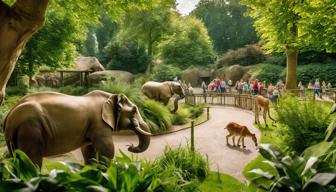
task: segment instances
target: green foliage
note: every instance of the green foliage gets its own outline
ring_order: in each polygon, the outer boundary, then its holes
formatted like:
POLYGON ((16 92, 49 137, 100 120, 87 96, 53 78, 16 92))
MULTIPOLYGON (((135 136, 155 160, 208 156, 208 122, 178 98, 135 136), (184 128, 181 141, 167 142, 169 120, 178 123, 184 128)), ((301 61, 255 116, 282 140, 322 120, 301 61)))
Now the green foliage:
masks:
POLYGON ((104 59, 106 63, 107 61, 107 67, 108 69, 117 70, 121 70, 128 71, 134 74, 139 73, 144 73, 150 61, 149 57, 144 46, 141 45, 135 41, 117 42, 111 41, 104 49, 104 59))
POLYGON ((87 88, 83 87, 76 87, 70 86, 66 86, 64 87, 60 87, 57 91, 64 94, 79 96, 84 95, 90 91, 87 88))
POLYGON ((143 101, 144 108, 142 110, 144 115, 144 119, 151 129, 152 133, 156 133, 166 131, 172 126, 172 116, 168 108, 163 105, 162 103, 156 102, 157 101, 147 99, 143 101))
POLYGON ((266 160, 264 162, 270 165, 277 170, 277 174, 273 174, 265 171, 261 169, 256 169, 249 171, 259 176, 255 178, 252 182, 256 182, 259 187, 268 191, 280 192, 285 191, 332 191, 336 190, 336 170, 330 167, 325 163, 321 161, 316 157, 309 157, 307 160, 300 156, 293 156, 285 155, 279 148, 274 145, 268 144, 261 144, 259 147, 259 151, 266 160), (269 186, 265 181, 264 180, 272 182, 269 186), (261 179, 259 178, 263 179, 258 182, 257 179, 261 179))
POLYGON ((154 67, 153 72, 151 76, 151 79, 154 81, 161 82, 166 81, 170 81, 174 80, 175 77, 180 77, 182 73, 180 69, 177 67, 169 65, 164 64, 160 64, 160 65, 154 67))
POLYGON ((213 46, 206 29, 203 23, 198 19, 194 17, 181 17, 175 16, 172 23, 173 29, 171 33, 165 36, 158 46, 160 51, 159 54, 163 60, 165 64, 171 64, 183 69, 193 66, 206 66, 213 63, 215 60, 215 54, 213 50, 213 46))
MULTIPOLYGON (((190 110, 183 105, 181 104, 179 104, 178 111, 177 109, 176 113, 172 114, 172 124, 175 125, 183 125, 187 123, 188 121, 188 119, 191 114, 190 115, 190 110)), ((172 105, 168 105, 170 106, 168 107, 172 109, 173 107, 172 105)))
POLYGON ((200 104, 195 106, 191 106, 189 107, 190 117, 192 118, 196 118, 203 114, 204 110, 204 105, 202 104, 200 104))
POLYGON ((179 148, 175 150, 166 150, 164 156, 153 163, 145 162, 132 159, 122 153, 111 161, 107 160, 101 161, 93 166, 84 166, 80 164, 60 162, 49 166, 47 173, 43 174, 40 171, 22 151, 16 150, 13 158, 3 159, 0 165, 0 191, 11 191, 15 190, 26 191, 123 191, 127 192, 146 191, 191 191, 198 190, 198 179, 204 179, 203 176, 208 170, 208 162, 198 153, 183 148, 179 148), (198 164, 190 168, 187 163, 194 163, 198 164), (172 153, 177 161, 171 161, 172 153))
POLYGON ((325 64, 321 64, 317 63, 315 64, 314 64, 299 66, 297 70, 297 74, 298 78, 303 84, 307 84, 310 82, 315 82, 315 79, 319 79, 322 83, 322 81, 331 82, 333 86, 336 82, 336 79, 334 78, 336 73, 336 67, 335 63, 325 64))
POLYGON ((264 63, 260 64, 259 64, 252 66, 251 70, 252 72, 252 76, 259 80, 261 82, 265 81, 268 83, 270 82, 274 84, 280 79, 282 79, 282 77, 281 75, 284 70, 284 67, 283 67, 276 65, 264 63))
POLYGON ((290 96, 284 96, 279 100, 278 104, 275 108, 277 115, 277 119, 281 126, 283 126, 282 130, 283 132, 285 142, 290 149, 300 153, 308 147, 319 142, 324 140, 324 135, 330 121, 329 109, 324 103, 316 102, 310 100, 300 101, 299 98, 290 96))
POLYGON ((223 192, 224 189, 225 191, 226 192, 240 192, 247 191, 245 184, 243 183, 239 180, 229 175, 216 172, 210 172, 209 174, 203 183, 201 184, 200 189, 203 192, 211 191, 212 192, 223 192))
POLYGON ((209 165, 208 161, 204 159, 204 158, 199 152, 191 150, 190 146, 183 148, 180 146, 176 149, 172 149, 171 147, 167 146, 164 151, 164 155, 158 159, 156 163, 160 166, 163 170, 172 166, 178 169, 184 170, 184 174, 180 176, 185 180, 190 181, 196 179, 200 181, 202 181, 207 177, 209 169, 209 165))
POLYGON ((244 46, 248 44, 252 44, 258 41, 254 27, 252 25, 252 19, 244 16, 246 9, 243 5, 239 4, 239 2, 235 0, 221 1, 223 0, 201 0, 198 4, 196 9, 191 13, 202 20, 207 28, 210 36, 214 43, 214 47, 218 53, 222 53, 228 50, 232 49, 236 49, 244 46))
POLYGON ((84 37, 81 32, 86 30, 86 28, 80 20, 81 18, 75 17, 74 13, 70 11, 54 8, 48 12, 46 21, 45 25, 42 29, 32 36, 32 37, 25 47, 21 57, 18 61, 17 69, 20 74, 25 74, 30 76, 34 75, 34 74, 41 65, 47 65, 53 69, 71 65, 77 55, 76 45, 84 39, 84 37))
POLYGON ((83 48, 82 53, 84 56, 90 56, 95 57, 93 56, 98 56, 99 49, 98 48, 98 42, 96 34, 93 27, 89 27, 89 30, 86 35, 86 39, 83 44, 83 48))
POLYGON ((245 47, 237 49, 238 50, 230 50, 227 52, 223 54, 223 55, 217 62, 218 67, 228 66, 238 64, 243 66, 252 65, 263 62, 265 59, 265 55, 262 49, 257 45, 246 45, 245 47))

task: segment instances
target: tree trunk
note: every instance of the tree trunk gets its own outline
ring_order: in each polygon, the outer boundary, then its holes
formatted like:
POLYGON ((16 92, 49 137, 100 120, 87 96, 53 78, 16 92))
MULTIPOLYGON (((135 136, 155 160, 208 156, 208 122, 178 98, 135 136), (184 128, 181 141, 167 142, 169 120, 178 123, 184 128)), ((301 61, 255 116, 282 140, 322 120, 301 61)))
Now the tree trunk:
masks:
MULTIPOLYGON (((286 46, 286 47, 287 65, 286 85, 286 89, 296 89, 297 87, 297 76, 296 71, 298 59, 298 47, 294 45, 290 45, 290 44, 286 46)), ((294 25, 290 28, 291 36, 292 40, 293 38, 293 42, 292 43, 294 44, 298 37, 298 29, 296 24, 292 24, 294 25)))
POLYGON ((286 50, 287 62, 287 66, 286 83, 286 89, 296 89, 297 87, 297 76, 296 72, 298 57, 298 48, 288 48, 287 46, 286 50))
POLYGON ((2 1, 0 0, 0 104, 2 103, 5 95, 5 91, 6 85, 15 67, 15 65, 26 43, 32 35, 36 31, 43 26, 45 12, 49 0, 16 0, 13 6, 10 7, 2 1))

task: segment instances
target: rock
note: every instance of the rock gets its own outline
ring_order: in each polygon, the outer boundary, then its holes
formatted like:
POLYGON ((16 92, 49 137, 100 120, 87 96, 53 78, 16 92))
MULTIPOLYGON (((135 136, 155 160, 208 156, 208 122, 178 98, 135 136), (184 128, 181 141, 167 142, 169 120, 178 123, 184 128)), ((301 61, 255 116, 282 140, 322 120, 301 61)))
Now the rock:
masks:
POLYGON ((114 70, 106 70, 104 71, 100 71, 92 73, 89 75, 89 79, 91 84, 97 84, 101 81, 103 80, 107 80, 112 79, 112 80, 117 79, 122 79, 128 82, 132 82, 134 79, 134 75, 131 73, 126 71, 114 70))

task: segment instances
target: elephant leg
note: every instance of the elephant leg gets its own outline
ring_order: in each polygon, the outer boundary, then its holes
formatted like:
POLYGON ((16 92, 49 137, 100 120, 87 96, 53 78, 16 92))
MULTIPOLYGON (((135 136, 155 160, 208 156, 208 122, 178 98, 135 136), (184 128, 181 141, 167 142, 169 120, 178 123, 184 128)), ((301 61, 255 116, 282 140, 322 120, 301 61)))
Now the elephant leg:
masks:
POLYGON ((100 160, 104 158, 101 157, 105 157, 109 159, 113 159, 114 155, 114 145, 112 137, 112 135, 106 136, 102 136, 102 135, 99 137, 97 137, 98 139, 93 140, 93 146, 98 154, 100 160))
POLYGON ((42 138, 43 139, 44 138, 42 133, 41 130, 41 126, 33 126, 37 124, 35 123, 28 123, 23 125, 18 128, 17 139, 17 148, 21 150, 31 159, 34 164, 38 165, 41 170, 42 167, 43 154, 44 146, 42 138))
POLYGON ((88 145, 81 147, 81 149, 83 156, 85 164, 91 164, 95 163, 94 159, 96 154, 96 151, 92 144, 88 145))

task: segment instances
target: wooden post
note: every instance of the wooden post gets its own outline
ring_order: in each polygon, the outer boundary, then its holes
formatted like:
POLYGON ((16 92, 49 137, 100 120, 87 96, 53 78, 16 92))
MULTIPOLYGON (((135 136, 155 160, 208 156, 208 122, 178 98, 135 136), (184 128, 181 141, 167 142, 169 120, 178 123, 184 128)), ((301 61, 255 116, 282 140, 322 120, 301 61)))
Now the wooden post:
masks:
POLYGON ((60 71, 60 86, 63 87, 64 86, 63 75, 63 71, 60 71))
POLYGON ((192 120, 191 123, 191 150, 194 151, 195 150, 194 135, 194 120, 192 120))
POLYGON ((209 120, 210 119, 209 108, 208 106, 207 108, 207 120, 209 120))
POLYGON ((196 105, 196 97, 197 96, 193 95, 193 104, 196 105))

